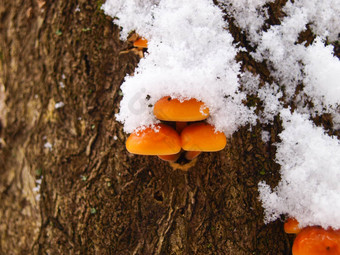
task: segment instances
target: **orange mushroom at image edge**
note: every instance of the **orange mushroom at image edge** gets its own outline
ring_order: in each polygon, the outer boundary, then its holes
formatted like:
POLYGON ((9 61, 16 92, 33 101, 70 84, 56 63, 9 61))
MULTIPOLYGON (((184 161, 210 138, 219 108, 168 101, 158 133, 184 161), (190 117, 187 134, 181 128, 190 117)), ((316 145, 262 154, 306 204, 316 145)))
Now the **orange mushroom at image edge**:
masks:
POLYGON ((309 226, 301 229, 298 225, 298 221, 292 218, 290 218, 285 222, 284 229, 286 233, 293 234, 297 234, 293 244, 292 251, 292 255, 340 255, 340 230, 333 230, 332 228, 324 229, 318 226, 309 226))

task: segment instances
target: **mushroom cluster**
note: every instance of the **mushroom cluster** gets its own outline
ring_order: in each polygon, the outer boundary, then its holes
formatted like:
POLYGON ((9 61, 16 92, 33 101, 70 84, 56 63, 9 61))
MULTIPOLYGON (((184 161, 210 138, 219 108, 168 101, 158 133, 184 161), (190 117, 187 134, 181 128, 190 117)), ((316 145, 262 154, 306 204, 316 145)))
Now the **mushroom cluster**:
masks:
POLYGON ((204 103, 193 98, 181 101, 177 99, 166 96, 157 101, 153 109, 153 113, 155 117, 165 123, 157 124, 151 127, 144 127, 133 132, 128 138, 126 142, 126 148, 130 153, 144 155, 157 155, 160 159, 171 162, 175 162, 181 158, 190 161, 196 158, 202 152, 215 152, 223 149, 226 145, 226 136, 221 132, 217 132, 213 126, 203 121, 209 117, 209 109, 204 103))
POLYGON ((284 227, 285 232, 289 234, 297 234, 292 249, 292 255, 340 255, 340 229, 336 230, 331 228, 325 229, 319 226, 309 226, 301 229, 297 220, 290 218, 285 222, 284 227))

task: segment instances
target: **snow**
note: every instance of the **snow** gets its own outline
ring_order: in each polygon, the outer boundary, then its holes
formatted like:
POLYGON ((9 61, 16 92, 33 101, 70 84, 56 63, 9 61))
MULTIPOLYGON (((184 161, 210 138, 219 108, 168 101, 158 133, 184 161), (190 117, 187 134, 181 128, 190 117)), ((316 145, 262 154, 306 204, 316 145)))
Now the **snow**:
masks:
MULTIPOLYGON (((170 96, 181 99, 194 98, 201 100, 209 107, 211 115, 207 121, 229 136, 241 126, 258 122, 264 124, 271 123, 275 116, 280 116, 283 122, 283 130, 280 136, 281 142, 277 144, 276 162, 281 165, 281 180, 277 187, 272 189, 264 182, 259 183, 260 198, 265 210, 265 221, 269 222, 276 219, 282 214, 297 218, 302 226, 313 225, 340 228, 340 218, 336 216, 340 209, 340 147, 338 138, 328 136, 322 128, 314 125, 309 119, 321 113, 330 113, 334 124, 333 129, 340 129, 339 105, 340 101, 340 61, 334 54, 333 46, 328 44, 339 40, 340 28, 340 0, 303 0, 287 1, 281 12, 285 14, 277 25, 271 25, 266 22, 269 17, 269 7, 273 0, 220 0, 216 6, 209 0, 107 0, 103 7, 104 12, 114 18, 113 22, 122 28, 121 39, 125 40, 130 32, 134 31, 148 40, 148 52, 140 62, 133 75, 126 77, 121 89, 123 95, 117 120, 123 123, 125 132, 129 133, 141 127, 158 123, 152 113, 152 105, 163 96, 170 96), (244 51, 258 62, 265 62, 273 79, 273 83, 263 82, 260 77, 249 72, 240 70, 240 64, 234 59, 239 51, 244 51), (245 35, 253 48, 251 52, 234 44, 232 36, 226 28, 230 25, 222 18, 225 14, 232 19, 245 35), (261 102, 262 107, 256 115, 252 108, 246 107, 243 102, 247 95, 257 97, 261 102), (315 41, 298 43, 301 33, 309 29, 315 36, 315 41), (287 105, 295 105, 294 112, 287 108, 287 105)), ((263 142, 270 142, 270 132, 262 131, 263 142)))
POLYGON ((263 26, 265 21, 268 17, 268 7, 265 5, 275 0, 237 0, 239 1, 233 0, 220 0, 220 5, 225 9, 229 16, 231 16, 235 19, 235 23, 246 33, 251 35, 253 37, 257 37, 258 32, 260 31, 262 26, 263 26))
POLYGON ((304 90, 308 95, 321 101, 326 101, 329 105, 334 106, 337 104, 340 104, 340 83, 339 79, 340 63, 339 59, 333 56, 333 47, 329 46, 325 47, 324 44, 320 38, 318 38, 311 46, 307 48, 307 53, 305 57, 305 71, 306 75, 304 79, 304 84, 306 84, 304 90), (325 96, 325 100, 321 99, 325 96))
POLYGON ((55 104, 55 109, 58 109, 64 107, 65 104, 63 102, 59 102, 55 104))
POLYGON ((338 139, 326 135, 321 127, 314 126, 312 122, 308 120, 308 115, 303 115, 295 113, 291 115, 289 110, 285 110, 280 112, 283 122, 284 131, 279 135, 282 141, 277 147, 276 161, 281 165, 281 175, 282 179, 278 185, 272 192, 270 187, 263 182, 259 185, 260 196, 265 209, 266 221, 268 222, 279 218, 280 214, 287 214, 297 219, 302 227, 310 225, 320 225, 325 228, 329 227, 340 228, 340 216, 339 218, 340 206, 339 200, 340 192, 340 187, 339 183, 340 177, 340 144, 338 139))
POLYGON ((33 192, 37 193, 35 197, 36 201, 40 201, 41 196, 40 192, 41 194, 41 186, 43 178, 43 176, 42 176, 38 179, 36 179, 36 185, 33 189, 33 192))
POLYGON ((254 123, 255 119, 253 112, 242 104, 245 94, 239 91, 238 86, 239 65, 235 60, 237 50, 232 43, 233 38, 228 31, 224 29, 225 24, 221 10, 211 2, 206 0, 188 1, 172 0, 174 1, 162 1, 157 5, 146 4, 139 8, 139 1, 129 1, 130 5, 126 2, 108 1, 104 4, 104 9, 107 14, 114 14, 116 10, 121 10, 122 14, 118 18, 117 24, 124 25, 122 34, 126 37, 127 31, 134 29, 148 39, 148 55, 141 60, 133 76, 127 76, 121 88, 124 96, 120 105, 120 112, 116 119, 124 123, 124 129, 128 134, 143 125, 149 125, 158 123, 152 113, 152 108, 148 105, 153 105, 161 98, 168 95, 179 99, 194 98, 201 100, 210 108, 211 117, 207 120, 214 125, 218 130, 230 135, 241 125, 248 123, 254 123), (171 27, 168 25, 171 20, 171 27))
POLYGON ((53 145, 49 142, 47 142, 44 144, 44 148, 46 148, 50 150, 51 151, 53 147, 53 145))

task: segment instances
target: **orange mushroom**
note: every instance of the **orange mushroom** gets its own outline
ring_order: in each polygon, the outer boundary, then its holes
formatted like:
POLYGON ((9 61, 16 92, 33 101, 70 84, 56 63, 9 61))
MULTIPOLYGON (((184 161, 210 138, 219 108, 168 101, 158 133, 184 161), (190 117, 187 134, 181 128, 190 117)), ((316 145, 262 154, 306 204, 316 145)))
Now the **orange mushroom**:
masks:
POLYGON ((181 147, 180 138, 177 132, 171 127, 164 124, 157 124, 152 127, 148 127, 143 130, 139 130, 131 134, 128 138, 126 142, 126 146, 127 150, 131 153, 145 155, 167 155, 176 154, 181 151, 181 147))
POLYGON ((209 109, 204 103, 193 98, 187 100, 181 101, 177 99, 173 99, 169 96, 166 96, 157 101, 155 105, 153 110, 154 114, 159 120, 168 121, 177 121, 182 122, 193 121, 197 121, 206 119, 209 115, 209 109))
POLYGON ((324 228, 313 226, 315 227, 307 227, 301 230, 301 231, 297 236, 294 242, 292 250, 293 255, 340 255, 340 230, 326 229, 328 230, 322 229, 324 228))
POLYGON ((139 38, 135 41, 134 40, 133 46, 139 48, 147 48, 148 46, 148 41, 144 38, 141 37, 139 38))
POLYGON ((226 136, 221 132, 215 132, 215 128, 211 125, 206 123, 197 123, 190 125, 183 130, 180 135, 181 139, 181 145, 184 150, 189 151, 199 151, 212 152, 222 150, 226 145, 226 136))
POLYGON ((284 224, 284 231, 288 234, 298 234, 301 230, 300 226, 299 228, 299 223, 296 219, 292 218, 288 218, 284 224))

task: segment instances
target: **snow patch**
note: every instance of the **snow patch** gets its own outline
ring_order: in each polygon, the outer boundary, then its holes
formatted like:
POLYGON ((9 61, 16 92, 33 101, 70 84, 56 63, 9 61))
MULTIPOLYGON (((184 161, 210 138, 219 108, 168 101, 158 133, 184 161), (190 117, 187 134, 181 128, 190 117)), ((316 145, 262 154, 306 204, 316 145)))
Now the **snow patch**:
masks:
POLYGON ((340 220, 339 216, 340 208, 340 144, 338 140, 325 134, 323 129, 315 126, 312 122, 308 120, 308 116, 295 113, 291 114, 287 109, 281 112, 283 122, 284 131, 279 135, 282 141, 277 147, 276 161, 281 165, 281 175, 282 179, 276 188, 271 190, 269 186, 262 181, 259 185, 260 196, 265 210, 265 219, 267 223, 278 218, 282 214, 286 214, 297 219, 302 227, 310 225, 320 225, 324 228, 331 227, 336 228, 340 228, 340 220))
POLYGON ((171 1, 143 1, 142 7, 140 1, 118 1, 108 0, 103 7, 106 13, 118 17, 113 21, 124 27, 122 36, 126 37, 128 31, 134 30, 149 40, 147 57, 141 60, 133 76, 127 76, 121 88, 124 96, 120 105, 120 112, 117 116, 117 120, 124 123, 124 130, 129 134, 142 125, 151 125, 158 122, 152 114, 152 106, 161 98, 169 95, 178 99, 193 98, 201 100, 209 107, 211 116, 207 121, 214 125, 218 131, 223 131, 230 136, 239 126, 248 123, 254 123, 255 119, 252 110, 244 106, 242 102, 245 98, 245 94, 239 91, 238 77, 240 66, 235 60, 237 51, 232 43, 233 38, 225 28, 222 11, 211 2, 206 0, 188 1, 175 0, 171 1))

